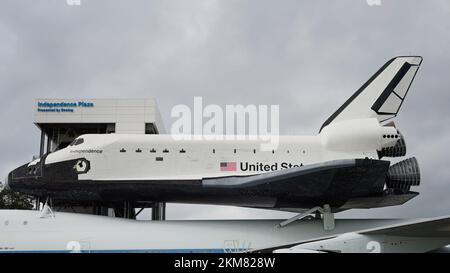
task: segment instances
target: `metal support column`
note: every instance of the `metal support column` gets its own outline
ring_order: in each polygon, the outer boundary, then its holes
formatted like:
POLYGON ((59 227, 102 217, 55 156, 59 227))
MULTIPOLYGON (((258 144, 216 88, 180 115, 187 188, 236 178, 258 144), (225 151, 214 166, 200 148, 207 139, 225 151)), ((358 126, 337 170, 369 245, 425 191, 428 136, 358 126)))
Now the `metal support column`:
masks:
POLYGON ((40 198, 38 197, 36 197, 35 202, 35 210, 38 211, 40 210, 40 198))
POLYGON ((52 140, 50 136, 47 136, 47 143, 46 152, 49 153, 51 152, 52 140))
POLYGON ((129 201, 124 201, 124 207, 123 214, 123 218, 130 219, 136 219, 135 207, 134 209, 133 204, 133 203, 129 201))
POLYGON ((45 134, 44 130, 41 130, 40 148, 40 152, 39 157, 42 157, 44 155, 45 151, 45 134))
POLYGON ((130 202, 128 201, 124 201, 124 205, 123 218, 129 219, 127 218, 129 218, 130 206, 130 202))
MULTIPOLYGON (((41 129, 40 147, 39 157, 42 157, 44 155, 45 151, 45 139, 46 135, 44 131, 44 130, 41 129)), ((37 197, 35 199, 35 210, 39 211, 40 209, 40 199, 41 198, 37 197)))
POLYGON ((335 226, 335 222, 334 215, 332 212, 330 205, 326 204, 323 208, 323 221, 324 229, 328 231, 334 230, 335 226))
POLYGON ((154 203, 152 207, 152 220, 156 220, 161 221, 166 219, 166 203, 154 203))

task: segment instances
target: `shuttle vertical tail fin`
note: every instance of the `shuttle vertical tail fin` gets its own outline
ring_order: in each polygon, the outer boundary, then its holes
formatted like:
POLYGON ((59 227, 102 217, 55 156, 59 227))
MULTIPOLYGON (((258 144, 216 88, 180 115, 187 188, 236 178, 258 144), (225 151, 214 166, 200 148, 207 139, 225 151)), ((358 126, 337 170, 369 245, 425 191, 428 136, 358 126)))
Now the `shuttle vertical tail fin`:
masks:
POLYGON ((389 120, 393 118, 397 115, 419 68, 423 58, 418 56, 395 57, 384 65, 355 93, 332 115, 325 121, 320 130, 332 123, 344 120, 367 118, 376 118, 381 122, 389 120))

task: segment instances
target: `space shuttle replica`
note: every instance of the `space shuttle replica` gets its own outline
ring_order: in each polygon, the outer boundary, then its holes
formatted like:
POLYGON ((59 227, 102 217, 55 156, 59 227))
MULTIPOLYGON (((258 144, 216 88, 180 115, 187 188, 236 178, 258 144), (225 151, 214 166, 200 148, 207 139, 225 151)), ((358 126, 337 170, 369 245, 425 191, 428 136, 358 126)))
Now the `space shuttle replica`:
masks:
POLYGON ((174 140, 171 135, 149 135, 93 134, 80 136, 68 147, 43 156, 12 171, 8 176, 6 183, 11 189, 44 199, 48 197, 68 203, 113 205, 127 201, 137 204, 149 202, 167 202, 226 205, 300 212, 315 207, 327 207, 334 212, 357 208, 373 208, 400 205, 419 195, 410 188, 420 184, 420 175, 417 160, 413 158, 396 160, 395 164, 391 163, 391 158, 406 157, 406 147, 404 137, 393 122, 400 109, 422 61, 421 56, 395 57, 384 65, 332 115, 323 123, 318 134, 310 136, 280 136, 278 149, 262 152, 259 140, 174 140))

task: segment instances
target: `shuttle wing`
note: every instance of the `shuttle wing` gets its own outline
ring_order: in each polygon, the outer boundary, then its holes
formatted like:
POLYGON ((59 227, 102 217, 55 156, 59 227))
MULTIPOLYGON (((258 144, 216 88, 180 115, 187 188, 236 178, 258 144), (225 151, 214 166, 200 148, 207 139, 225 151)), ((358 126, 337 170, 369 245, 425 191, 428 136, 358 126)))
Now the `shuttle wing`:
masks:
POLYGON ((291 243, 264 249, 253 250, 252 252, 265 253, 263 252, 292 253, 321 252, 375 252, 406 252, 426 252, 435 250, 444 247, 450 243, 450 216, 445 216, 436 218, 424 219, 405 220, 397 224, 379 227, 371 229, 356 231, 349 233, 313 238, 309 240, 291 243))
MULTIPOLYGON (((253 196, 265 197, 274 200, 272 204, 263 207, 267 209, 274 208, 289 211, 289 208, 306 208, 313 203, 318 206, 329 204, 335 211, 356 208, 368 208, 390 206, 402 204, 418 194, 414 192, 402 192, 402 194, 386 194, 384 190, 390 162, 381 160, 365 159, 348 159, 344 160, 338 160, 281 170, 249 176, 236 176, 202 179, 203 187, 209 189, 224 190, 237 196, 246 196, 250 201, 253 196)), ((254 204, 248 203, 252 207, 258 207, 254 204)))
POLYGON ((413 220, 403 224, 399 224, 380 228, 365 230, 358 233, 368 235, 377 235, 400 236, 412 237, 435 238, 450 238, 450 216, 441 217, 428 219, 423 219, 413 220))

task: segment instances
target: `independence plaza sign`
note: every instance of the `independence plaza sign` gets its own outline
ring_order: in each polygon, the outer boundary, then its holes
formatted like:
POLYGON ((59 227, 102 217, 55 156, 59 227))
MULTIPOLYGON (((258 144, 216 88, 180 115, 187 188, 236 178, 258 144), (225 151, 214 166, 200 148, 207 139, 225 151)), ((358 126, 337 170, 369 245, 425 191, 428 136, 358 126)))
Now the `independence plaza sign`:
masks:
POLYGON ((57 113, 66 112, 73 113, 76 108, 92 108, 96 105, 92 102, 78 101, 80 102, 38 102, 37 105, 37 111, 40 112, 53 112, 57 113))

